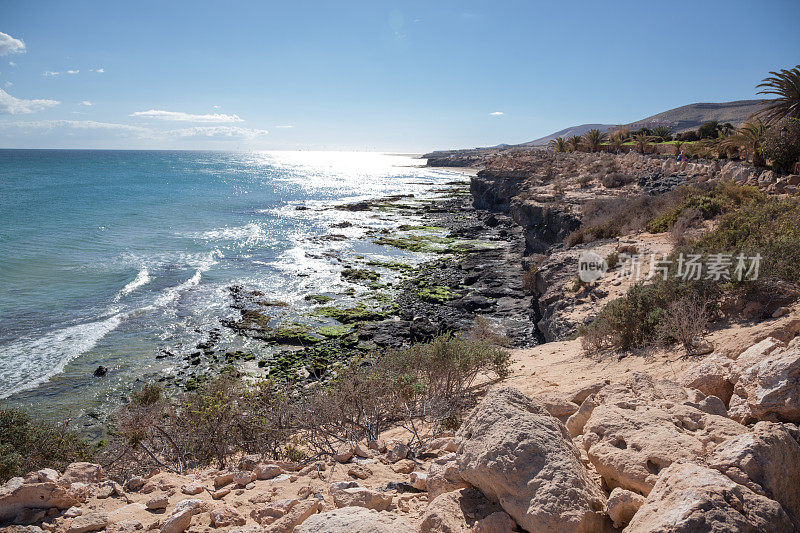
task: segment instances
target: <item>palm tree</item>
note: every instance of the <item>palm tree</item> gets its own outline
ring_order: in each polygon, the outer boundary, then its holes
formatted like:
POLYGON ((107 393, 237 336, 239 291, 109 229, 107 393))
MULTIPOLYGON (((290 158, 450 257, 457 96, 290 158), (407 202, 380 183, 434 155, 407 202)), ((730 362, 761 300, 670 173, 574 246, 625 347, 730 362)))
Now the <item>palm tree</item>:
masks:
POLYGON ((665 126, 658 126, 652 129, 652 134, 653 138, 659 142, 664 142, 671 141, 673 133, 669 127, 665 126))
POLYGON ((727 149, 732 148, 743 150, 746 157, 752 154, 753 166, 764 166, 765 162, 761 150, 761 142, 768 126, 759 119, 756 120, 745 123, 732 135, 724 139, 720 144, 721 148, 727 149))
POLYGON ((610 147, 612 152, 616 152, 620 150, 625 142, 629 134, 629 130, 619 129, 610 134, 608 138, 610 147))
POLYGON ((572 151, 577 151, 580 149, 581 141, 582 141, 581 137, 577 135, 573 135, 567 139, 567 143, 570 147, 572 151))
POLYGON ((758 113, 769 125, 785 117, 790 117, 800 119, 800 64, 789 70, 783 69, 777 72, 770 72, 771 76, 764 79, 756 88, 764 87, 758 94, 767 94, 776 95, 779 97, 769 101, 767 107, 758 113))
POLYGON ((601 132, 597 129, 592 129, 583 134, 583 138, 590 152, 595 152, 599 151, 601 143, 607 138, 607 134, 601 132))
POLYGON ((681 154, 681 150, 684 143, 683 141, 675 141, 674 146, 674 155, 678 156, 679 155, 681 154))
POLYGON ((559 138, 552 139, 549 144, 553 148, 555 152, 567 152, 567 141, 561 137, 557 137, 559 138))
POLYGON ((635 144, 636 148, 640 153, 645 154, 649 145, 650 137, 646 133, 642 132, 633 136, 633 140, 635 144))

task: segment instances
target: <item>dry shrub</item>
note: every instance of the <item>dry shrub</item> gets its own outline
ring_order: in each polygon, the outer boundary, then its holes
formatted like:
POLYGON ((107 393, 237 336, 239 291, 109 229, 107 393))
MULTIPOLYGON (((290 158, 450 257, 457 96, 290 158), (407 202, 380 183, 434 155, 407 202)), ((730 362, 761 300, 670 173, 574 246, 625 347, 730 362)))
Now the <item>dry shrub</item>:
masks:
POLYGON ((681 342, 687 349, 694 346, 707 327, 710 319, 707 302, 698 297, 683 297, 669 304, 661 317, 659 325, 659 339, 666 344, 671 344, 675 342, 681 342))
POLYGON ((356 359, 332 372, 332 379, 307 387, 294 387, 268 380, 246 383, 239 374, 231 370, 205 382, 195 391, 167 398, 158 386, 148 385, 132 396, 128 404, 113 415, 109 444, 104 450, 102 462, 112 475, 121 477, 155 468, 177 472, 208 465, 226 469, 233 459, 244 454, 256 454, 265 459, 299 460, 333 454, 343 442, 377 438, 381 432, 398 423, 408 427, 415 436, 410 445, 420 447, 424 444, 417 428, 421 422, 426 427, 452 427, 465 407, 471 404, 473 393, 470 389, 478 375, 486 374, 503 380, 510 373, 510 354, 497 344, 501 339, 488 324, 477 325, 473 335, 460 337, 446 335, 400 350, 390 351, 382 355, 356 359))
POLYGON ((703 213, 699 209, 691 208, 682 212, 676 221, 672 226, 669 231, 670 238, 674 245, 681 246, 688 244, 691 240, 689 233, 692 229, 698 228, 702 223, 704 219, 703 213))

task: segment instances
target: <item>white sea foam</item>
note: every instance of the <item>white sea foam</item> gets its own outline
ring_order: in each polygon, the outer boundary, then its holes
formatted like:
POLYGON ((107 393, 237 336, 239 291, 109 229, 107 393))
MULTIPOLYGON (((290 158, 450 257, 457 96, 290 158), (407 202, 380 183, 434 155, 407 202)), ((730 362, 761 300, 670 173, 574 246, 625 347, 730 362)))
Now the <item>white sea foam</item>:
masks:
POLYGON ((150 282, 151 280, 148 269, 143 267, 137 274, 134 280, 125 285, 114 298, 114 301, 117 301, 124 296, 132 292, 136 289, 150 282))
POLYGON ((235 241, 237 244, 245 246, 252 246, 260 244, 266 241, 268 236, 264 228, 254 221, 243 226, 227 226, 206 231, 190 234, 190 237, 210 241, 235 241))
POLYGON ((199 284, 202 278, 202 274, 218 262, 222 255, 217 249, 208 254, 200 263, 193 275, 189 279, 178 285, 165 289, 153 303, 142 310, 147 311, 156 308, 160 308, 164 307, 173 301, 184 291, 199 284))
POLYGON ((1 399, 17 392, 35 387, 61 372, 69 361, 92 348, 106 335, 117 327, 123 320, 123 315, 118 313, 97 321, 71 326, 53 331, 39 337, 22 339, 4 347, 0 347, 0 380, 5 386, 0 392, 1 399))

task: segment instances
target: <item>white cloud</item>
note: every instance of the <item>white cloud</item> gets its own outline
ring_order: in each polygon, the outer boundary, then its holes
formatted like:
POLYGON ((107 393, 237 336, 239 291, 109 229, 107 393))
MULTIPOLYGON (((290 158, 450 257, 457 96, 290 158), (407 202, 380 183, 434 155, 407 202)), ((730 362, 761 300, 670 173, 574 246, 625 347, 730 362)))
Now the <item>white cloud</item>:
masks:
POLYGON ((290 129, 294 127, 291 125, 276 125, 275 127, 278 129, 290 129))
POLYGON ((147 128, 115 123, 107 123, 92 121, 52 120, 44 120, 40 121, 29 121, 5 123, 0 123, 0 129, 17 128, 27 130, 38 130, 38 133, 49 133, 53 130, 60 129, 93 130, 115 131, 127 134, 135 134, 141 136, 149 136, 152 132, 147 128))
POLYGON ((10 81, 6 81, 4 85, 8 88, 9 87, 13 86, 13 83, 10 81))
POLYGON ((0 114, 6 114, 11 115, 33 113, 57 105, 61 102, 47 99, 36 99, 28 100, 15 98, 0 88, 0 114))
POLYGON ((135 112, 129 116, 136 117, 151 118, 170 121, 194 122, 207 123, 225 123, 244 122, 238 115, 228 115, 219 113, 207 114, 194 114, 162 110, 150 109, 152 110, 135 112))
POLYGON ((212 108, 215 109, 219 109, 222 107, 219 105, 213 105, 212 108))
POLYGON ((56 71, 44 71, 43 76, 48 77, 52 77, 60 75, 60 72, 56 71))
POLYGON ((98 68, 96 69, 89 69, 90 72, 102 73, 106 72, 104 70, 104 68, 98 68))
POLYGON ((66 70, 67 74, 72 74, 70 75, 76 74, 80 72, 79 70, 66 70))
POLYGON ((505 113, 500 111, 497 111, 489 113, 490 116, 503 116, 504 114, 505 113))
POLYGON ((9 66, 14 67, 18 66, 17 65, 15 62, 11 61, 8 62, 9 66))
POLYGON ((25 53, 25 45, 23 41, 14 38, 7 34, 0 32, 0 55, 4 55, 12 53, 25 53))
POLYGON ((268 130, 243 128, 234 126, 208 126, 206 127, 195 127, 168 131, 166 134, 170 136, 182 138, 196 138, 227 139, 235 140, 238 139, 252 139, 269 134, 268 130))
POLYGON ((91 106, 95 105, 90 101, 86 100, 81 102, 81 105, 86 106, 91 106))

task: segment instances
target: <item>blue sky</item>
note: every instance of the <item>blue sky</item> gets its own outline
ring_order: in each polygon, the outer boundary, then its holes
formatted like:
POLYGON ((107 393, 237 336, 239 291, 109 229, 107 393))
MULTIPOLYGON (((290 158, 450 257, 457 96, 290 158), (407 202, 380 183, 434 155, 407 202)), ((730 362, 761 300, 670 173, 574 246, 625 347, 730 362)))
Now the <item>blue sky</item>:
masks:
POLYGON ((626 123, 682 104, 755 98, 755 86, 769 71, 800 64, 799 0, 627 2, 439 1, 212 2, 0 1, 0 134, 0 147, 248 149, 342 149, 420 152, 438 148, 480 146, 527 141, 578 123, 626 123))

